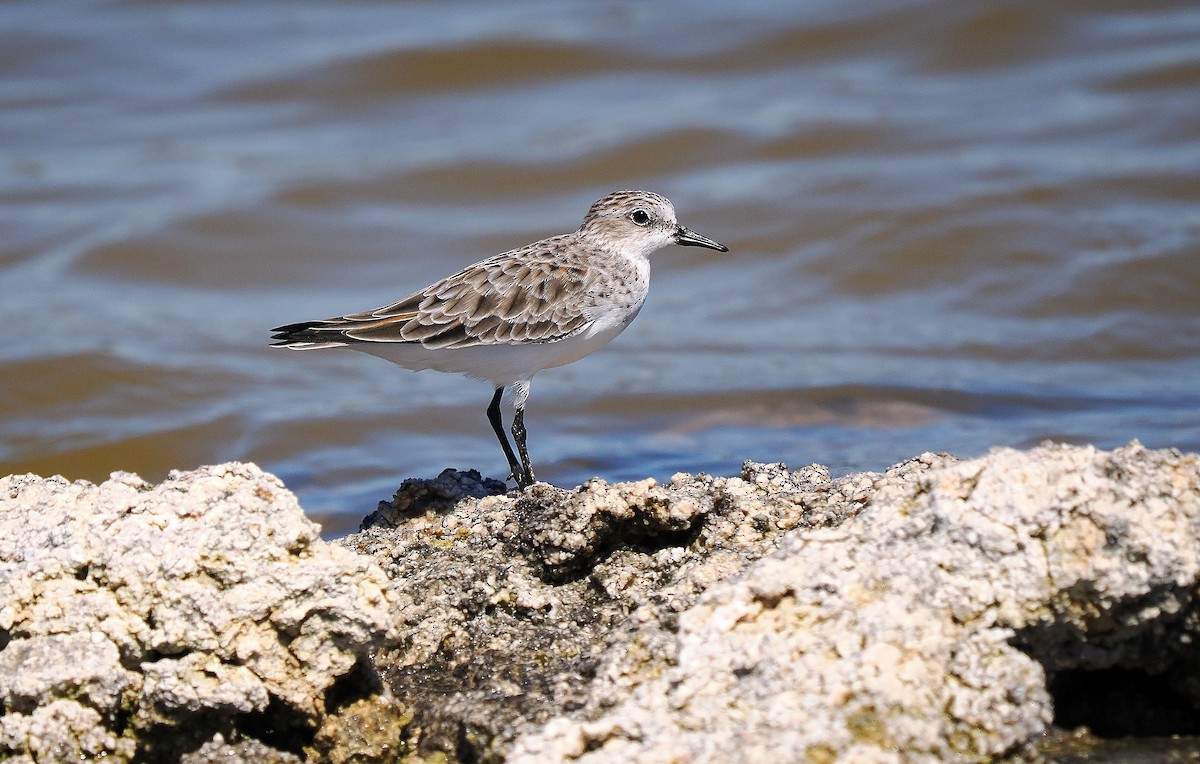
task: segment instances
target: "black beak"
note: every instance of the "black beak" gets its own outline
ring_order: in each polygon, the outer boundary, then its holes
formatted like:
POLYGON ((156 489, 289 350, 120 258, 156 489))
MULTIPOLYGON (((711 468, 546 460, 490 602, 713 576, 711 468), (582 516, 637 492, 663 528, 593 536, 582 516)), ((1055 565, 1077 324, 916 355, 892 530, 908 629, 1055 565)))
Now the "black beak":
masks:
POLYGON ((720 243, 691 231, 683 226, 678 226, 674 237, 675 243, 684 246, 698 246, 707 248, 722 252, 728 252, 728 247, 720 243))

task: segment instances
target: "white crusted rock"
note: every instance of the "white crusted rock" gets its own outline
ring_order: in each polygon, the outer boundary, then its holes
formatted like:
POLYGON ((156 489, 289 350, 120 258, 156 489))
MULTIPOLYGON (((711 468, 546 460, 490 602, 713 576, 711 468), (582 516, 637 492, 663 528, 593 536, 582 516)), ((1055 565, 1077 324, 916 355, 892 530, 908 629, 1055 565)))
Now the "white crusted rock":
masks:
POLYGON ((515 740, 508 762, 765 762, 786 761, 929 762, 1002 756, 1038 737, 1052 717, 1043 668, 1100 668, 1116 664, 1145 666, 1150 670, 1191 666, 1186 646, 1197 627, 1174 617, 1193 608, 1200 577, 1200 456, 1147 450, 1135 443, 1114 452, 1051 444, 1027 452, 999 449, 978 460, 940 464, 902 480, 877 479, 873 498, 861 514, 836 529, 793 534, 774 553, 705 591, 678 619, 678 632, 667 638, 674 661, 637 660, 625 644, 611 649, 585 712, 557 718, 515 740))
POLYGON ((106 710, 113 710, 127 688, 138 685, 136 677, 121 666, 117 648, 107 637, 97 631, 72 634, 51 634, 13 640, 0 654, 0 703, 5 708, 30 712, 46 698, 71 697, 83 700, 91 707, 106 710))
MULTIPOLYGON (((181 739, 209 739, 213 732, 188 724, 191 719, 226 725, 231 715, 264 711, 274 698, 293 724, 316 728, 325 714, 325 692, 381 641, 389 622, 388 582, 382 570, 367 558, 320 540, 318 527, 305 518, 294 497, 276 478, 251 465, 233 463, 173 474, 154 487, 131 474, 118 473, 101 485, 25 475, 0 479, 0 624, 10 637, 0 653, 0 701, 34 721, 64 698, 83 705, 89 714, 73 716, 74 732, 89 720, 97 727, 88 741, 105 740, 102 750, 80 749, 92 754, 124 755, 123 738, 163 730, 181 739)), ((40 745, 30 721, 21 733, 6 733, 8 754, 33 753, 40 745)))
POLYGON ((21 751, 11 759, 5 757, 6 762, 60 762, 90 760, 107 757, 111 760, 127 760, 133 756, 135 745, 133 741, 115 734, 107 728, 101 715, 93 709, 73 700, 54 700, 37 707, 30 714, 10 713, 0 717, 0 750, 21 751))

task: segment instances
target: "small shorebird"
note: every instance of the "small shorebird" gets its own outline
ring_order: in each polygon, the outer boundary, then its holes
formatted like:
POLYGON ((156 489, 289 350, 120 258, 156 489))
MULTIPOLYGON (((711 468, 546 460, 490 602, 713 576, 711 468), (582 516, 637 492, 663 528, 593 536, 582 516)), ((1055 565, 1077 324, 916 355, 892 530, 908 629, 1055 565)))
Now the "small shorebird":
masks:
POLYGON ((298 350, 344 347, 372 354, 413 370, 433 369, 491 382, 495 391, 486 413, 520 489, 535 481, 527 449, 523 415, 533 376, 539 371, 573 362, 604 346, 628 326, 641 309, 649 289, 650 254, 670 244, 704 247, 722 252, 729 249, 678 224, 672 202, 650 191, 622 190, 607 195, 592 205, 577 231, 549 238, 482 260, 395 303, 377 309, 329 319, 291 324, 273 329, 273 345, 298 350), (500 403, 505 389, 512 387, 514 451, 504 432, 500 403))

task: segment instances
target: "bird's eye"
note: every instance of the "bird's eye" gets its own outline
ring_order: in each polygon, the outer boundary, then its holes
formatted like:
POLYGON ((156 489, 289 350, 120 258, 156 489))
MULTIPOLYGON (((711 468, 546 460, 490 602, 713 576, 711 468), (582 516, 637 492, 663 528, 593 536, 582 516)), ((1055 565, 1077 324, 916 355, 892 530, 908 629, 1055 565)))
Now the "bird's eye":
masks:
POLYGON ((630 214, 630 218, 637 226, 644 226, 648 224, 650 220, 649 214, 644 209, 636 209, 630 214))

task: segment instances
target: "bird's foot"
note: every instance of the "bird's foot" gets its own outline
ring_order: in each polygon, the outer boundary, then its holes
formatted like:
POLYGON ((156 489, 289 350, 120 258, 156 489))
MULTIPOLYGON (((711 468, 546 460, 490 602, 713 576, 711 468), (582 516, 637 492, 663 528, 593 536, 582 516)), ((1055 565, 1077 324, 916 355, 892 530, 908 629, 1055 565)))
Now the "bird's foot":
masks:
POLYGON ((513 470, 507 478, 514 481, 518 490, 523 490, 533 485, 536 481, 531 471, 517 470, 513 470))

